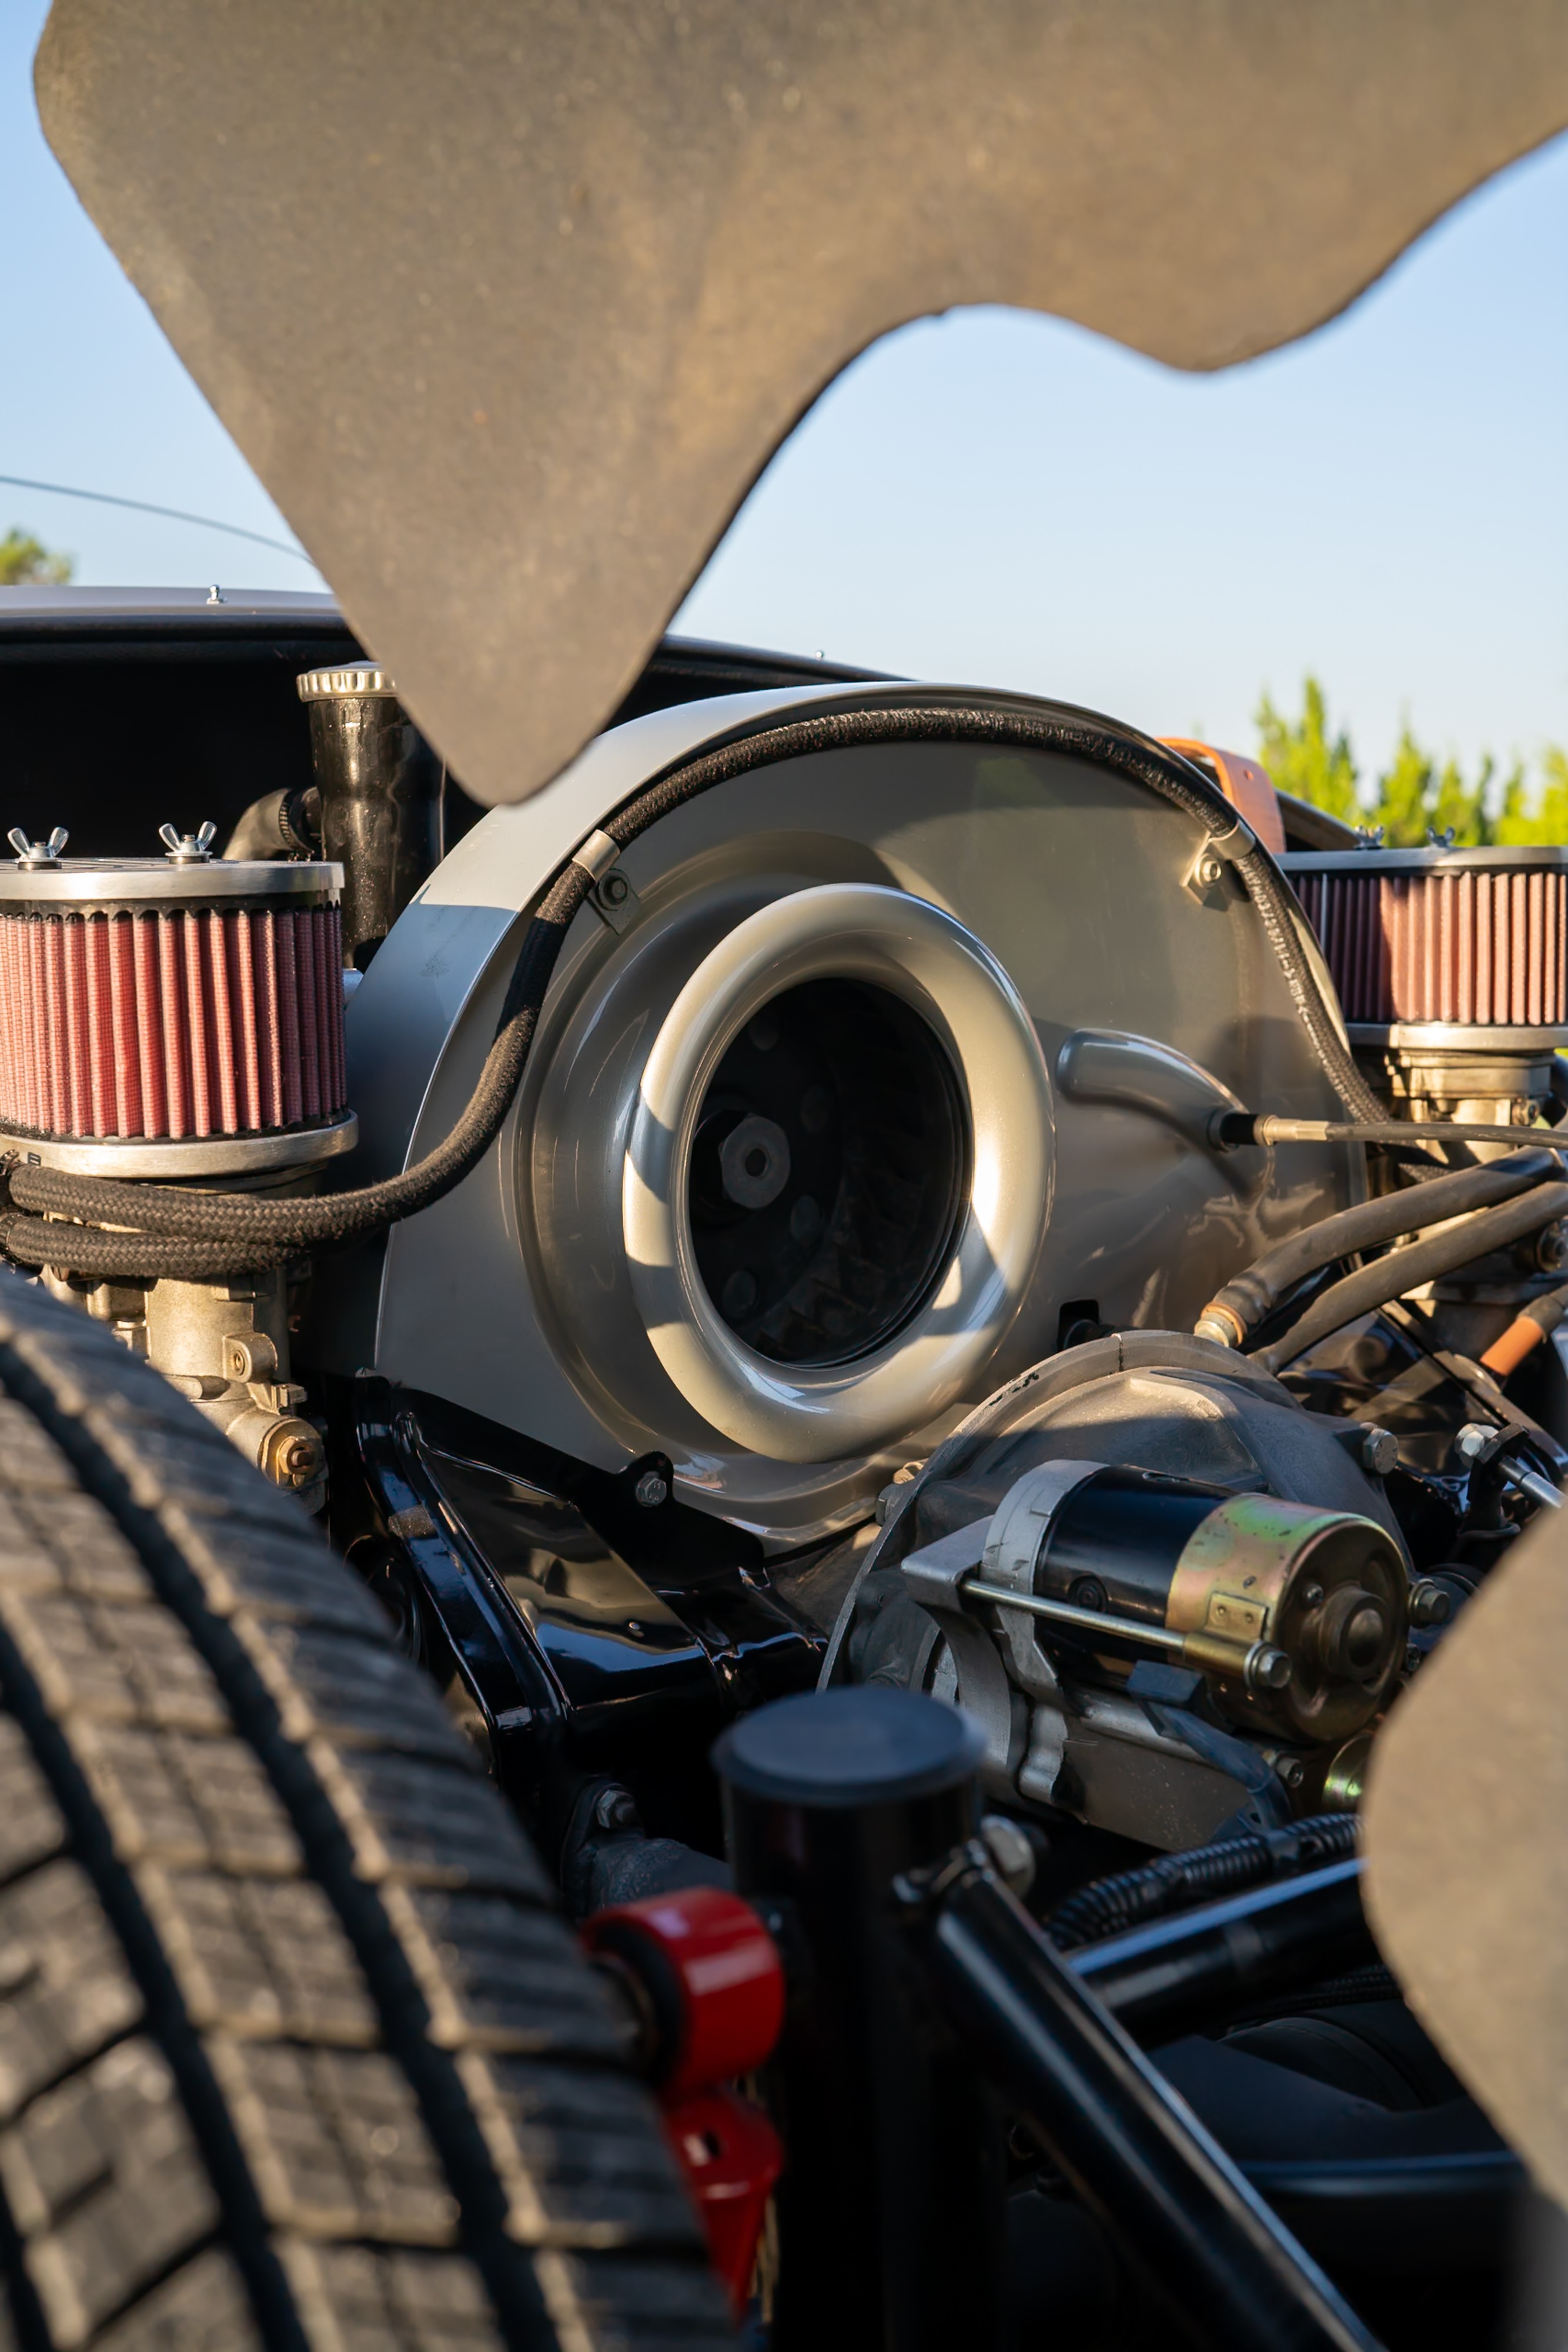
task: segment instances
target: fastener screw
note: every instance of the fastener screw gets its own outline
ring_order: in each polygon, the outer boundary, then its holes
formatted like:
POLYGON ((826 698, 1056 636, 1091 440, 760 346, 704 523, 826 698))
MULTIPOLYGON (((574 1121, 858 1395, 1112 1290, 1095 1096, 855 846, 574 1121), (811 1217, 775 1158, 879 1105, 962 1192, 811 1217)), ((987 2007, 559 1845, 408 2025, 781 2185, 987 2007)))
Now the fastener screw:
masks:
POLYGON ((638 1811, 634 1799, 625 1788, 616 1786, 603 1789, 594 1801, 593 1820, 596 1827, 606 1830, 633 1831, 640 1825, 638 1811))
POLYGON ((1292 1670, 1291 1658, 1282 1649, 1259 1643, 1248 1654, 1245 1670, 1245 1681, 1253 1690, 1280 1690, 1289 1683, 1292 1670))
POLYGON ((641 1507, 651 1508, 659 1507, 666 1501, 670 1492, 668 1482, 659 1471, 651 1469, 643 1473, 638 1479, 633 1489, 635 1500, 641 1507))
POLYGON ((1218 857, 1210 854, 1202 856, 1197 861, 1195 871, 1197 879, 1206 887, 1212 887, 1218 882, 1223 872, 1223 865, 1218 857))
POLYGON ((1488 1424, 1470 1423, 1460 1427, 1454 1440, 1455 1450, 1461 1461, 1472 1465, 1481 1461, 1491 1449, 1499 1433, 1488 1424))
POLYGON ((1292 1790, 1301 1786, 1305 1777, 1305 1769, 1301 1758, 1289 1754, 1281 1754, 1275 1759, 1274 1767, 1277 1777, 1285 1787, 1292 1790))
POLYGON ((994 1868, 1013 1894, 1020 1897, 1027 1893, 1036 1873, 1036 1853, 1029 1836, 1018 1823, 1005 1815, 990 1814, 984 1817, 979 1825, 980 1837, 994 1868))
POLYGON ((1364 1467, 1376 1475, 1385 1475, 1396 1466, 1398 1460, 1398 1441, 1390 1431, 1377 1427, 1369 1427, 1364 1435, 1361 1451, 1362 1461, 1364 1467))
POLYGON ((1409 1597, 1409 1621, 1416 1629, 1442 1625, 1448 1622, 1452 1612, 1452 1596, 1444 1587, 1431 1580, 1421 1580, 1412 1587, 1409 1597))

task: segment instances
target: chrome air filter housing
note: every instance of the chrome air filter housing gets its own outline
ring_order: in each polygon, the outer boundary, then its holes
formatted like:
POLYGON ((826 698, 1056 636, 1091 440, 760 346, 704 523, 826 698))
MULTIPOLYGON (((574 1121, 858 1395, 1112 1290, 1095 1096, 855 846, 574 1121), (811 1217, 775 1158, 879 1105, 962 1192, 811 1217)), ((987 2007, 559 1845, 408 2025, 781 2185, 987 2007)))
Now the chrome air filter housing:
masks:
POLYGON ((340 867, 319 862, 222 861, 166 828, 175 845, 165 858, 67 859, 26 843, 16 864, 0 867, 0 1137, 23 1157, 80 1172, 140 1178, 216 1176, 308 1165, 351 1146, 357 1125, 346 1107, 340 919, 340 867))

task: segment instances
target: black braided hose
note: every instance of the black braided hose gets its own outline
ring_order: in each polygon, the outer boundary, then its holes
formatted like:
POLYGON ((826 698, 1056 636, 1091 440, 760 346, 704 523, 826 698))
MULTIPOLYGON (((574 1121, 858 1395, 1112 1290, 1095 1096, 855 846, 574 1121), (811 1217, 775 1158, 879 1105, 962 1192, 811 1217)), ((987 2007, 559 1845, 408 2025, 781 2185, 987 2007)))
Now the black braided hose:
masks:
POLYGON ((1312 1816, 1278 1829, 1249 1832, 1211 1844, 1171 1854, 1079 1888, 1055 1907, 1043 1924, 1060 1950, 1071 1950, 1218 1895, 1355 1853, 1359 1831, 1355 1814, 1335 1813, 1312 1816))
MULTIPOLYGON (((350 1244, 427 1207, 467 1176, 494 1141, 517 1095, 547 989, 570 924, 593 884, 594 874, 573 857, 552 876, 524 938, 496 1033, 474 1095, 451 1133, 416 1165, 377 1184, 313 1198, 266 1201, 241 1194, 120 1181, 35 1166, 14 1167, 8 1178, 9 1213, 0 1213, 0 1246, 24 1265, 61 1265, 91 1278, 211 1280, 235 1271, 269 1269, 308 1252, 350 1244), (111 1229, 74 1233, 67 1248, 52 1218, 111 1229)), ((715 786, 780 761, 871 743, 956 740, 999 744, 1081 757, 1151 790, 1200 824, 1231 861, 1256 909, 1291 995, 1329 1081, 1354 1118, 1375 1120, 1382 1111, 1354 1064, 1299 936, 1287 886, 1228 801, 1185 761, 1082 719, 1006 710, 916 705, 826 713, 741 736, 645 785, 600 828, 622 851, 657 820, 715 786)))

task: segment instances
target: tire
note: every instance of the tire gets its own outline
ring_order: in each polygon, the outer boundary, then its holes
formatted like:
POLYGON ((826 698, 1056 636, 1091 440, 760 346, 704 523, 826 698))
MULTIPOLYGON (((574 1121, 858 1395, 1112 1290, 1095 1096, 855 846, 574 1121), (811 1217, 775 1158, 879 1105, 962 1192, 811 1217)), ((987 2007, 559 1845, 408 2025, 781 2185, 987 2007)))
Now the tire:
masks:
POLYGON ((394 1652, 382 1612, 298 1507, 102 1328, 10 1274, 0 1275, 0 2201, 1 2346, 104 2352, 698 2352, 730 2342, 725 2307, 650 2098, 624 2066, 614 2021, 516 1821, 479 1774, 430 1683, 394 1652))

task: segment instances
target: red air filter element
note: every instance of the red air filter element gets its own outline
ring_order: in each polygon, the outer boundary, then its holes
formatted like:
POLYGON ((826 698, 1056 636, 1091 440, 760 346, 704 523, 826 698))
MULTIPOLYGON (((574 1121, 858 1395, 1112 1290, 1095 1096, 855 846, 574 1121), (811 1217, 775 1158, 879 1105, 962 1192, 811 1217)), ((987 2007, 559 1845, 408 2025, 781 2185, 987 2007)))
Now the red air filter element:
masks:
POLYGON ((342 1147, 346 1095, 340 923, 335 866, 151 861, 0 869, 0 1123, 13 1137, 61 1146, 104 1145, 89 1161, 74 1150, 70 1163, 140 1173, 179 1171, 136 1165, 138 1146, 205 1145, 191 1166, 278 1166, 342 1147))
POLYGON ((1319 940, 1350 1025, 1438 1024, 1490 1029, 1553 1029, 1568 1024, 1568 849, 1377 851, 1291 855, 1281 860, 1319 940))

